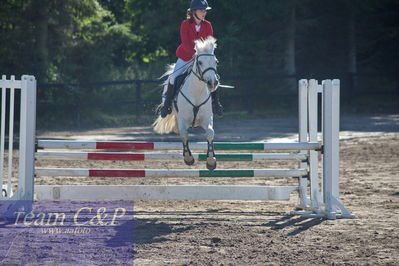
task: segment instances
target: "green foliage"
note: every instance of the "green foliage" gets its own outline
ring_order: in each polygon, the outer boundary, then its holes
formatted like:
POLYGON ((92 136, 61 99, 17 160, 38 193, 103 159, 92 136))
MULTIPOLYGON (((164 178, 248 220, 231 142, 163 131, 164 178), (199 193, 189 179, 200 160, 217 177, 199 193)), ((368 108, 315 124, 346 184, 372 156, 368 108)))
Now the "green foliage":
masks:
MULTIPOLYGON (((55 105, 75 106, 82 102, 103 102, 114 97, 112 93, 122 96, 135 98, 134 89, 127 87, 113 91, 103 87, 75 85, 83 83, 110 80, 145 79, 157 79, 164 71, 165 65, 176 60, 175 51, 180 41, 179 28, 191 0, 2 0, 0 6, 0 67, 2 74, 11 75, 34 74, 41 83, 63 83, 68 85, 39 87, 39 102, 55 105)), ((366 90, 398 89, 399 49, 399 0, 340 0, 330 1, 308 0, 236 0, 224 1, 208 0, 212 8, 206 18, 212 22, 219 47, 216 52, 220 63, 219 70, 222 77, 239 76, 243 77, 270 74, 287 74, 288 45, 290 40, 288 31, 294 32, 295 50, 291 61, 298 77, 313 78, 342 78, 344 85, 348 84, 345 74, 351 71, 349 61, 355 59, 358 72, 373 72, 385 77, 371 82, 358 81, 359 87, 366 90), (356 58, 350 58, 350 48, 356 47, 356 58), (352 22, 354 26, 354 35, 350 35, 349 26, 352 22), (381 89, 372 84, 383 84, 381 89), (295 10, 294 24, 291 18, 295 10)), ((283 91, 282 79, 270 79, 266 80, 247 79, 243 80, 226 80, 235 84, 237 89, 223 92, 225 97, 253 94, 257 101, 278 90, 283 91)), ((152 84, 143 90, 143 97, 159 95, 159 87, 152 84)), ((247 103, 231 101, 225 105, 246 109, 247 103)), ((108 117, 102 114, 97 117, 108 117)), ((90 116, 97 116, 92 112, 90 116)))
MULTIPOLYGON (((189 0, 164 1, 159 0, 3 0, 0 9, 0 28, 1 32, 0 65, 4 74, 34 73, 42 82, 79 82, 120 78, 146 75, 138 71, 152 64, 171 62, 175 61, 175 50, 179 42, 179 27, 189 5, 189 0)), ((367 61, 368 69, 384 69, 387 62, 391 69, 398 65, 391 55, 397 56, 398 50, 395 44, 398 38, 398 2, 394 0, 319 1, 313 0, 253 0, 209 1, 213 8, 208 14, 208 19, 213 23, 215 34, 219 42, 218 56, 221 62, 221 71, 232 74, 260 73, 275 73, 282 72, 281 58, 284 56, 285 30, 290 9, 296 8, 296 52, 298 72, 313 73, 321 70, 326 73, 339 69, 346 69, 347 23, 350 14, 355 15, 360 59, 367 61), (380 48, 387 47, 388 51, 380 48)), ((363 62, 359 61, 360 68, 363 62)))

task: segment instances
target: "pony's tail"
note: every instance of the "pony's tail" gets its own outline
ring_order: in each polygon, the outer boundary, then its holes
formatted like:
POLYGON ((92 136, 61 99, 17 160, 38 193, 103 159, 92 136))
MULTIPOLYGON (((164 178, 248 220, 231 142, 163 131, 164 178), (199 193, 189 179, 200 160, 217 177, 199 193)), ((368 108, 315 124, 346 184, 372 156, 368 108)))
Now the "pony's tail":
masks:
POLYGON ((176 115, 172 113, 164 118, 163 118, 160 116, 156 119, 152 125, 153 128, 156 133, 161 134, 167 134, 173 132, 179 134, 178 126, 177 123, 177 119, 176 115))

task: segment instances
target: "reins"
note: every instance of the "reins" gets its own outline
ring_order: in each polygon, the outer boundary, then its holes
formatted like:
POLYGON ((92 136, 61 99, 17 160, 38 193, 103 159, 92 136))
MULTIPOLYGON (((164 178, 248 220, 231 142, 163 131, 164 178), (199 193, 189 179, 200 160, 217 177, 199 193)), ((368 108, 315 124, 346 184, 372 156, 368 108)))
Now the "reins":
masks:
MULTIPOLYGON (((194 115, 191 127, 194 127, 196 118, 201 107, 208 102, 211 96, 211 92, 209 94, 205 101, 204 101, 199 105, 194 105, 191 101, 181 90, 181 88, 179 88, 178 94, 180 93, 187 101, 193 107, 193 111, 194 115)), ((210 67, 208 68, 207 68, 199 74, 191 68, 189 75, 187 75, 186 79, 188 78, 191 73, 195 75, 199 80, 205 83, 207 83, 205 79, 203 78, 204 74, 208 71, 213 70, 218 77, 217 71, 214 67, 210 67)), ((198 62, 198 58, 201 56, 216 56, 212 54, 201 54, 196 56, 195 65, 196 63, 196 71, 201 70, 201 69, 198 62)), ((177 112, 178 112, 177 102, 175 98, 174 104, 177 112)), ((185 79, 183 83, 184 84, 186 80, 185 79)))

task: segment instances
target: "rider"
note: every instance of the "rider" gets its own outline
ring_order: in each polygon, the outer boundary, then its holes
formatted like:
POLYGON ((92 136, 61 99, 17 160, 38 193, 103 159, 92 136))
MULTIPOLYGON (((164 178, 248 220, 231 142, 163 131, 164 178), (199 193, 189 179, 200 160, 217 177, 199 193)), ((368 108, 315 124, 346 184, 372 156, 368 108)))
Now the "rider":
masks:
MULTIPOLYGON (((182 22, 180 29, 181 44, 179 46, 176 51, 176 55, 178 58, 173 71, 168 78, 168 85, 164 103, 160 110, 161 114, 161 117, 165 117, 173 111, 171 107, 175 92, 174 86, 176 77, 185 72, 192 64, 189 62, 195 53, 194 47, 195 47, 194 41, 198 39, 205 39, 209 36, 213 36, 213 31, 211 23, 209 21, 205 20, 206 12, 211 9, 206 0, 192 0, 190 7, 187 11, 187 19, 182 22)), ((218 90, 211 93, 212 97, 212 106, 213 112, 219 116, 223 116, 223 108, 219 101, 218 90)))

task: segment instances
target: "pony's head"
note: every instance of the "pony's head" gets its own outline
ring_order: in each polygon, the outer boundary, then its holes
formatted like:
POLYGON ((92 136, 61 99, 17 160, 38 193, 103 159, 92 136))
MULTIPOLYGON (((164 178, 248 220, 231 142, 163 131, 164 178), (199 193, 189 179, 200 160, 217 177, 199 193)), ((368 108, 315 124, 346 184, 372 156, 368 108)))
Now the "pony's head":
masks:
POLYGON ((218 62, 216 56, 214 55, 214 51, 217 47, 215 37, 210 36, 204 40, 195 40, 195 48, 196 52, 195 57, 194 70, 199 78, 206 83, 209 90, 212 91, 216 90, 219 83, 219 80, 217 72, 217 64, 218 62))

